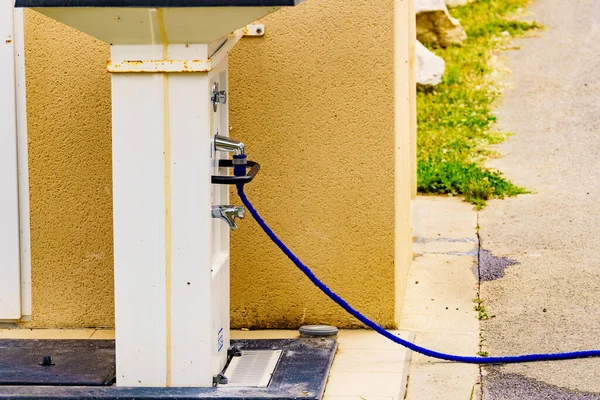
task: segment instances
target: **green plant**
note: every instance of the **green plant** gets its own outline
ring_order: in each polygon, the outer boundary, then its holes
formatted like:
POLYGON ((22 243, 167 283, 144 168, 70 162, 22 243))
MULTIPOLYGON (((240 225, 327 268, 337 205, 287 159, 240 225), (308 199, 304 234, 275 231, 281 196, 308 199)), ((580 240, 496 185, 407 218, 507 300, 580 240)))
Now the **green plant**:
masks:
POLYGON ((489 199, 522 194, 528 191, 509 182, 500 172, 486 168, 483 164, 487 158, 498 155, 486 146, 502 142, 510 134, 492 131, 496 118, 491 110, 500 95, 494 66, 490 60, 494 54, 503 48, 512 38, 540 28, 540 24, 515 20, 510 17, 525 6, 529 0, 477 0, 465 6, 450 10, 461 22, 469 37, 461 47, 454 46, 443 49, 428 46, 446 61, 446 71, 442 83, 431 90, 419 91, 417 97, 418 141, 418 190, 423 193, 461 195, 478 208, 483 207, 489 199))
POLYGON ((478 312, 477 318, 480 320, 488 320, 489 318, 488 313, 487 315, 487 310, 482 299, 478 298, 477 298, 473 300, 476 304, 473 309, 478 312))
MULTIPOLYGON (((477 313, 477 318, 480 320, 487 320, 494 317, 496 315, 488 316, 486 308, 484 304, 484 300, 480 296, 479 292, 478 290, 477 297, 472 300, 475 304, 474 309, 477 313)), ((485 350, 484 351, 485 343, 485 339, 482 332, 484 331, 480 330, 479 335, 479 349, 476 354, 482 357, 486 357, 490 354, 485 350)))

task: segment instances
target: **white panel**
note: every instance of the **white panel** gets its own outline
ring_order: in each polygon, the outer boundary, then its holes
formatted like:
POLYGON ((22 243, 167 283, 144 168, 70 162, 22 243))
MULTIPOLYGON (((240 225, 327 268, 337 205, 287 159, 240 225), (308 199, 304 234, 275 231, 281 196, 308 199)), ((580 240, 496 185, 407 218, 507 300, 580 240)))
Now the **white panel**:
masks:
MULTIPOLYGON (((34 9, 39 12, 93 36, 107 43, 123 45, 138 45, 160 43, 160 36, 151 19, 148 8, 77 7, 64 8, 60 7, 46 7, 34 9)), ((166 34, 170 43, 187 43, 192 44, 210 43, 240 28, 277 10, 277 7, 182 7, 182 8, 164 8, 166 34)))
MULTIPOLYGON (((112 76, 113 157, 115 300, 117 384, 121 386, 167 386, 166 295, 165 180, 165 157, 163 76, 158 74, 121 74, 112 76)), ((161 46, 113 46, 113 57, 125 52, 133 57, 151 57, 160 54, 161 46)))
POLYGON ((25 62, 23 9, 14 9, 14 35, 15 57, 16 95, 16 106, 18 169, 19 205, 20 247, 21 282, 21 313, 25 316, 31 316, 32 298, 30 235, 29 177, 28 172, 28 154, 26 96, 25 77, 25 62))
MULTIPOLYGON (((220 106, 217 113, 213 112, 210 100, 213 79, 224 79, 222 87, 226 87, 226 65, 222 64, 210 74, 169 74, 169 87, 171 155, 172 241, 171 303, 171 386, 212 386, 212 376, 222 371, 226 361, 226 353, 229 346, 229 226, 222 221, 211 218, 210 209, 213 204, 228 204, 228 187, 211 185, 210 176, 215 173, 216 157, 225 155, 212 151, 212 139, 217 125, 227 134, 227 106, 220 106)), ((208 45, 169 45, 169 59, 199 59, 208 58, 208 45)))
POLYGON ((11 1, 1 1, 0 7, 0 155, 0 319, 21 319, 20 276, 19 235, 18 185, 17 176, 17 161, 15 73, 13 21, 13 7, 11 1))
MULTIPOLYGON (((211 182, 211 144, 210 125, 211 109, 208 73, 169 74, 169 91, 171 155, 172 245, 171 300, 171 381, 172 386, 212 386, 212 376, 218 373, 211 364, 211 350, 216 344, 216 337, 212 334, 210 321, 214 312, 211 300, 211 182)), ((169 59, 208 59, 208 45, 169 45, 169 59)))

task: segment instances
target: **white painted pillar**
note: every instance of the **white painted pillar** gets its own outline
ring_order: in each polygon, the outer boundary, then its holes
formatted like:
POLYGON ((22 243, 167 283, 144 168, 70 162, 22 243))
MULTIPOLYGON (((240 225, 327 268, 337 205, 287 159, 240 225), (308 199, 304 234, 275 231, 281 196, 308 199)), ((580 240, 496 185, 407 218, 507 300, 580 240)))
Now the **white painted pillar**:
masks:
MULTIPOLYGON (((224 366, 229 345, 229 229, 225 222, 211 219, 211 205, 228 203, 228 189, 211 185, 210 178, 216 171, 216 157, 211 145, 214 134, 227 135, 227 106, 220 105, 215 113, 210 98, 214 79, 220 80, 221 89, 227 86, 226 58, 210 72, 176 73, 113 73, 112 79, 115 294, 117 385, 122 386, 212 386, 212 377, 220 372, 224 366)), ((209 60, 209 45, 163 45, 116 45, 112 47, 112 60, 209 60)))

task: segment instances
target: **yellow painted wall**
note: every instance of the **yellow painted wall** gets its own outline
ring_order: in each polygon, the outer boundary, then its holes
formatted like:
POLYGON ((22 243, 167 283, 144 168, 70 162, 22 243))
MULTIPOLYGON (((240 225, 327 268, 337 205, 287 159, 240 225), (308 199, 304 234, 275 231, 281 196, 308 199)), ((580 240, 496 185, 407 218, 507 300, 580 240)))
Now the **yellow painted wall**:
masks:
MULTIPOLYGON (((244 38, 230 57, 230 105, 232 136, 245 142, 251 159, 259 161, 263 167, 257 179, 248 188, 248 195, 284 240, 335 290, 386 327, 395 327, 397 312, 407 266, 396 263, 395 238, 400 238, 403 257, 410 247, 408 222, 396 217, 395 163, 398 150, 394 116, 394 0, 309 0, 303 6, 280 11, 264 20, 267 34, 262 38, 244 38)), ((38 14, 26 12, 26 59, 31 199, 33 300, 33 320, 26 325, 45 327, 112 327, 113 321, 110 101, 110 77, 104 69, 109 55, 108 46, 38 14)), ((314 289, 279 252, 248 218, 232 237, 232 323, 233 327, 291 328, 310 323, 327 323, 343 326, 359 325, 314 289)))
POLYGON ((50 327, 109 327, 114 325, 112 227, 111 118, 110 76, 106 73, 106 61, 109 57, 109 47, 101 42, 32 11, 25 12, 26 68, 29 149, 31 224, 32 290, 33 319, 28 325, 50 327))
MULTIPOLYGON (((310 0, 298 8, 282 10, 264 19, 267 34, 262 38, 246 38, 234 49, 230 62, 231 135, 245 142, 249 158, 259 161, 263 167, 257 179, 247 189, 248 195, 282 239, 333 289, 367 314, 386 326, 394 326, 394 163, 393 0, 310 0)), ((241 229, 234 233, 232 251, 232 322, 233 326, 253 328, 296 327, 302 324, 331 323, 342 327, 359 324, 314 288, 264 235, 253 221, 244 221, 241 229)))

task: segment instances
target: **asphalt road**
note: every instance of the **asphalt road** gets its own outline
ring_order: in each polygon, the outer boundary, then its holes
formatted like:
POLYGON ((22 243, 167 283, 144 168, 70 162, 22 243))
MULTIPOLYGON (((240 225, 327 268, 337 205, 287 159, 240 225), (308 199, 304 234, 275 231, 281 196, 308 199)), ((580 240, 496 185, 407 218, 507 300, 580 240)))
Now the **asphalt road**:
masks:
MULTIPOLYGON (((498 148, 505 156, 490 163, 518 184, 530 189, 534 194, 493 202, 478 215, 482 247, 495 262, 481 283, 481 294, 491 319, 482 323, 487 349, 491 355, 600 349, 600 0, 538 0, 530 8, 533 17, 548 28, 539 37, 517 40, 520 50, 505 53, 512 75, 506 79, 510 85, 497 112, 499 129, 514 132, 513 136, 498 148)), ((515 399, 600 399, 600 358, 483 368, 483 400, 515 399)))

